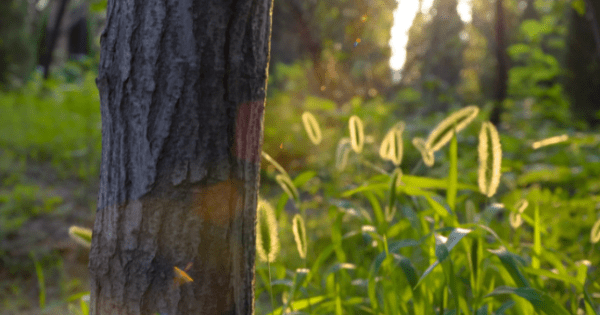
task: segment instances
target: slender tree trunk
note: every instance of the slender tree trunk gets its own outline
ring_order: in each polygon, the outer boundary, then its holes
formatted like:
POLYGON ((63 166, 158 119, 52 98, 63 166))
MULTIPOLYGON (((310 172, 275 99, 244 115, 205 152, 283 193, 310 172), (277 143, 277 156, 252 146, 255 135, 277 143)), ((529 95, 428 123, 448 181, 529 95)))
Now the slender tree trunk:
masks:
POLYGON ((506 25, 503 4, 503 0, 496 0, 496 46, 497 68, 496 88, 495 95, 494 106, 489 121, 497 127, 500 122, 500 118, 503 111, 503 103, 507 96, 508 82, 508 62, 505 31, 506 25))
POLYGON ((108 0, 107 24, 101 38, 101 60, 97 83, 100 91, 102 122, 102 158, 98 206, 90 255, 91 289, 91 314, 252 314, 255 252, 255 219, 271 25, 271 0, 108 0))
POLYGON ((43 75, 46 80, 49 76, 49 69, 52 61, 52 57, 56 42, 60 34, 60 28, 66 7, 69 1, 70 0, 61 0, 59 7, 50 36, 47 42, 47 46, 44 54, 42 57, 41 64, 43 68, 43 75))

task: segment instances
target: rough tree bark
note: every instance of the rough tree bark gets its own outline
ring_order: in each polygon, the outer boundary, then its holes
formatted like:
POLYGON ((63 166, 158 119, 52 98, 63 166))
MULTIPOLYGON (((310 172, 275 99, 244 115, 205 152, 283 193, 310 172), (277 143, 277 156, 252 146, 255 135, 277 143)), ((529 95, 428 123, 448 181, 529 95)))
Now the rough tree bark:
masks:
POLYGON ((107 23, 101 38, 101 60, 97 82, 100 93, 102 122, 102 155, 99 197, 89 265, 91 276, 91 314, 252 314, 255 252, 255 219, 271 25, 272 0, 108 0, 107 23))

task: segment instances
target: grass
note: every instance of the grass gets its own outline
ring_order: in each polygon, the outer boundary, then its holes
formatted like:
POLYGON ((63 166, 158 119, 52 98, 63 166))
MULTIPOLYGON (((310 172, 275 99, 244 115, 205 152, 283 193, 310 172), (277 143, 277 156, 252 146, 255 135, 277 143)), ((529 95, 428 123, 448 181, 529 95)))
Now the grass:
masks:
MULTIPOLYGON (((598 314, 600 301, 600 257, 597 244, 600 192, 600 159, 597 150, 600 140, 598 134, 575 132, 536 122, 535 128, 511 115, 497 137, 501 147, 501 163, 494 163, 494 132, 486 125, 487 158, 479 164, 479 133, 489 109, 473 110, 453 121, 439 114, 428 117, 407 117, 404 123, 389 120, 388 104, 354 102, 338 111, 319 111, 285 118, 291 134, 282 143, 273 131, 275 122, 266 120, 266 140, 261 188, 261 195, 273 205, 280 242, 280 254, 256 265, 256 314, 281 314, 285 311, 300 314, 459 314, 598 314), (304 168, 279 159, 291 145, 294 151, 305 151, 304 168), (558 141, 544 139, 567 134, 558 141)), ((69 225, 91 226, 100 156, 99 106, 92 73, 75 83, 33 81, 21 91, 0 94, 0 111, 11 115, 0 115, 0 247, 14 240, 34 238, 34 222, 44 222, 48 233, 60 230, 58 238, 68 238, 69 225), (45 222, 65 220, 58 228, 45 222)), ((0 276, 10 275, 0 288, 0 314, 26 312, 87 314, 86 249, 73 244, 55 249, 46 244, 28 243, 27 248, 47 248, 32 259, 28 254, 16 261, 13 249, 0 249, 0 276), (76 265, 83 270, 78 274, 68 274, 76 265)))
MULTIPOLYGON (((600 290, 598 272, 594 266, 600 257, 594 250, 590 230, 597 218, 594 195, 577 199, 558 188, 552 190, 535 185, 520 185, 518 172, 504 167, 503 183, 498 190, 489 187, 490 183, 500 184, 499 171, 502 164, 495 160, 500 157, 485 137, 483 151, 491 150, 480 163, 497 170, 477 171, 472 162, 459 163, 459 154, 469 156, 465 138, 450 134, 448 151, 437 145, 441 152, 431 152, 433 146, 423 145, 423 157, 434 154, 439 168, 446 171, 446 177, 440 178, 400 174, 402 169, 379 162, 370 163, 390 170, 385 174, 376 174, 350 189, 339 189, 338 193, 324 197, 303 192, 317 173, 302 173, 291 181, 303 197, 299 201, 295 197, 292 209, 283 210, 293 188, 283 184, 277 210, 282 240, 280 260, 270 265, 276 276, 272 283, 281 306, 268 311, 261 302, 261 294, 269 281, 260 264, 257 273, 260 280, 257 291, 259 313, 281 314, 282 310, 305 314, 531 314, 535 312, 549 314, 598 314, 598 295, 589 294, 600 290), (297 284, 300 253, 284 250, 293 248, 290 227, 290 217, 306 213, 311 207, 313 212, 307 215, 308 253, 304 281, 297 284), (517 237, 510 226, 509 214, 516 211, 524 218, 517 237), (472 175, 492 177, 483 179, 484 185, 478 190, 472 175), (519 199, 533 205, 525 209, 513 209, 519 199), (567 218, 572 228, 561 227, 560 221, 567 218)), ((361 127, 358 116, 350 119, 350 135, 354 154, 361 154, 361 127)), ((278 173, 288 175, 273 159, 267 159, 278 173)), ((489 129, 494 127, 484 122, 484 127, 489 129)), ((500 138, 491 131, 492 138, 500 138)))

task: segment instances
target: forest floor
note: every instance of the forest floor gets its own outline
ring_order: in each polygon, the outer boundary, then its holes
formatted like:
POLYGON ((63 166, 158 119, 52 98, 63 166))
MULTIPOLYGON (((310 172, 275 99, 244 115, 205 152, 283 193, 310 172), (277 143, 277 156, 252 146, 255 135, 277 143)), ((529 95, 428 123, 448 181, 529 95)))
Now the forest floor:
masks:
MULTIPOLYGON (((26 214, 18 206, 24 200, 9 200, 5 203, 0 203, 0 219, 5 226, 10 221, 20 220, 18 228, 5 233, 5 237, 0 237, 0 315, 25 314, 68 314, 68 302, 71 295, 89 290, 88 269, 88 250, 70 239, 67 230, 72 224, 92 228, 97 197, 98 183, 87 183, 74 179, 61 179, 49 163, 41 164, 27 160, 25 171, 18 175, 18 185, 34 192, 33 208, 44 208, 47 200, 55 200, 49 210, 26 214), (36 272, 34 257, 41 267, 40 273, 36 272), (16 212, 10 213, 12 207, 16 207, 16 212)), ((0 195, 10 196, 11 192, 4 183, 0 188, 0 195)))

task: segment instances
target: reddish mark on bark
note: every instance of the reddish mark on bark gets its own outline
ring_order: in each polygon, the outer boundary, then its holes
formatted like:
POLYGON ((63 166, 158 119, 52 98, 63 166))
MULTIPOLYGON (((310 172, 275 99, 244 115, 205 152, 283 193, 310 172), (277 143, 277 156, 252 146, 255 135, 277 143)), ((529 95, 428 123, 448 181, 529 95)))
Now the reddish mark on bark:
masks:
POLYGON ((235 138, 234 151, 235 157, 241 161, 251 162, 255 164, 259 163, 260 159, 260 147, 262 140, 262 120, 264 109, 264 100, 259 100, 240 104, 237 111, 235 129, 235 138))

